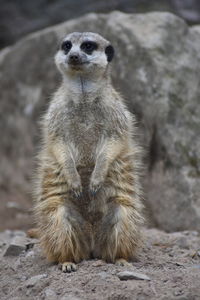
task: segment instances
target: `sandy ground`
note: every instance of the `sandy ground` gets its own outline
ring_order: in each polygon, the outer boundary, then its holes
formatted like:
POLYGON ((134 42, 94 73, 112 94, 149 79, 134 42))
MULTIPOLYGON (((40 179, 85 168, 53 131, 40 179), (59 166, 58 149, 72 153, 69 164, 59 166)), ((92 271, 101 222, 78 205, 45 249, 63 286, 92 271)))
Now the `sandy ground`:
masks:
POLYGON ((200 299, 200 237, 197 232, 191 231, 168 234, 154 229, 144 229, 146 239, 145 244, 138 257, 137 261, 133 262, 128 266, 121 267, 111 264, 107 264, 100 260, 94 260, 84 261, 78 264, 78 271, 71 273, 62 273, 59 269, 57 265, 47 263, 46 259, 42 255, 37 240, 31 240, 26 238, 24 232, 18 231, 6 231, 0 234, 0 299, 18 300, 33 299, 44 299, 53 300, 57 299, 66 300, 109 300, 158 299, 167 300, 174 299, 189 300, 200 299), (121 281, 118 276, 118 273, 125 270, 139 273, 147 275, 151 280, 129 280, 121 281), (22 241, 20 246, 12 251, 16 256, 12 256, 8 251, 11 244, 14 244, 13 240, 17 238, 22 241), (23 243, 27 246, 24 249, 23 243))

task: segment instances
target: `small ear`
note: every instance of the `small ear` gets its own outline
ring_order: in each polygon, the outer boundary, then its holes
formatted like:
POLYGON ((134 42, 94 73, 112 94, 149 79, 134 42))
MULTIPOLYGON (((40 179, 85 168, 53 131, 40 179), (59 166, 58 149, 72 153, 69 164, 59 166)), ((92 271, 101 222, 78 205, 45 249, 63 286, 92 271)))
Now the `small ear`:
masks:
POLYGON ((110 62, 111 62, 114 56, 114 49, 112 45, 108 45, 105 49, 105 53, 107 57, 107 61, 110 62))

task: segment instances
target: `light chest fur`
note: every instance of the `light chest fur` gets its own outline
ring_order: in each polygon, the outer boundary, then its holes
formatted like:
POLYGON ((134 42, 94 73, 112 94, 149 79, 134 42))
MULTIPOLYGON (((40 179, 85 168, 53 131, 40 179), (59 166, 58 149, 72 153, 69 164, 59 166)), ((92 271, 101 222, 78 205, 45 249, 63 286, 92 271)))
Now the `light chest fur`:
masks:
POLYGON ((78 102, 69 99, 65 102, 57 103, 56 102, 51 105, 47 115, 48 123, 48 132, 52 135, 58 136, 62 138, 66 144, 72 144, 77 150, 79 154, 79 163, 87 163, 89 162, 94 163, 94 158, 96 151, 102 140, 109 138, 118 139, 125 134, 128 129, 127 122, 127 112, 122 104, 114 98, 110 97, 110 101, 108 104, 100 95, 92 99, 83 96, 78 102))

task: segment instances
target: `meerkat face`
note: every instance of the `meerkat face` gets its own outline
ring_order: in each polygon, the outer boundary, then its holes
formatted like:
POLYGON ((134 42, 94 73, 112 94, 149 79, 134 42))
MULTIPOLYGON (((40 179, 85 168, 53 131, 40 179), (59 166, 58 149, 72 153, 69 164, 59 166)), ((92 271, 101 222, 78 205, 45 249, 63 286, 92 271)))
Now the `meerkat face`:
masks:
POLYGON ((114 53, 114 49, 107 40, 102 37, 98 34, 89 32, 79 33, 80 32, 75 32, 66 36, 62 42, 58 51, 55 57, 55 61, 58 68, 64 75, 74 75, 83 73, 90 74, 93 76, 96 74, 103 74, 107 68, 109 62, 113 59, 114 53))

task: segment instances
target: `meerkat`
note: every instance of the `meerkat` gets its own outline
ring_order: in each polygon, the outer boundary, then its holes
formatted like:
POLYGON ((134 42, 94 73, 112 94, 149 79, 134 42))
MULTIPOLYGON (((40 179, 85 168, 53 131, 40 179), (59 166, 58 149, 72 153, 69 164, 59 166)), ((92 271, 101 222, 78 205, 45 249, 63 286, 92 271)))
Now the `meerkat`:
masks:
POLYGON ((62 84, 55 93, 47 111, 42 120, 42 144, 39 159, 35 191, 35 213, 37 225, 37 230, 43 250, 48 260, 61 264, 63 272, 76 271, 77 263, 84 259, 99 258, 109 262, 121 264, 132 260, 141 241, 141 225, 143 221, 141 197, 142 193, 140 181, 141 149, 135 140, 136 131, 135 120, 126 107, 121 96, 112 86, 110 76, 110 67, 114 54, 114 49, 111 43, 98 34, 89 32, 74 32, 65 37, 55 57, 55 63, 62 76, 62 84))

